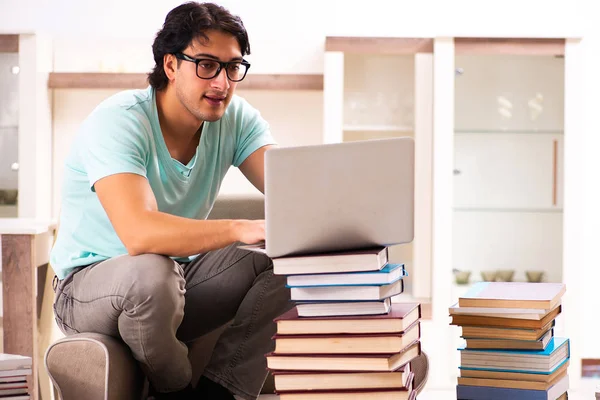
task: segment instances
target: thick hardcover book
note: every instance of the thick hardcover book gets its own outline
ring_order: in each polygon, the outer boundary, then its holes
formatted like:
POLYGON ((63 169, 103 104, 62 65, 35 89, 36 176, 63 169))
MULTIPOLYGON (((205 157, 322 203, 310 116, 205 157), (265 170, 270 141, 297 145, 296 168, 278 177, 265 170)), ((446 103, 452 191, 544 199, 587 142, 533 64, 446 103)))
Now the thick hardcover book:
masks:
POLYGON ((509 339, 487 338, 465 338, 466 346, 467 349, 502 349, 525 350, 544 350, 549 343, 553 336, 553 331, 552 329, 547 332, 538 340, 515 340, 509 339))
POLYGON ((27 356, 16 355, 4 353, 0 353, 0 371, 15 370, 20 370, 24 369, 31 368, 32 364, 32 358, 27 356))
POLYGON ((361 334, 384 333, 396 333, 403 332, 416 321, 420 319, 421 313, 420 303, 394 303, 389 313, 378 315, 344 316, 332 317, 319 317, 309 318, 299 317, 295 307, 275 319, 277 326, 277 334, 283 335, 314 334, 361 334))
POLYGON ((349 390, 333 390, 313 391, 279 392, 280 400, 410 400, 411 398, 414 374, 410 372, 408 385, 405 387, 396 388, 392 390, 388 388, 380 389, 369 389, 357 388, 349 390))
POLYGON ((348 335, 297 335, 293 336, 287 335, 275 335, 275 354, 388 354, 400 352, 415 341, 420 339, 420 323, 417 321, 403 332, 394 334, 348 335))
POLYGON ((326 253, 322 253, 293 257, 273 258, 273 265, 274 275, 286 275, 309 274, 353 272, 362 271, 377 271, 383 268, 388 262, 388 254, 387 247, 374 247, 376 248, 362 250, 326 253))
POLYGON ((458 384, 465 386, 491 387, 498 388, 521 389, 526 390, 534 390, 547 391, 561 379, 568 374, 565 370, 563 373, 557 376, 552 380, 548 382, 531 381, 504 379, 490 379, 482 378, 460 377, 458 379, 458 384))
POLYGON ((461 367, 489 370, 499 370, 511 372, 534 372, 550 374, 558 368, 568 360, 570 356, 569 339, 554 337, 543 351, 513 350, 488 350, 459 348, 461 359, 461 367))
POLYGON ((460 307, 457 303, 449 308, 449 314, 452 316, 456 315, 503 318, 516 319, 523 319, 540 320, 554 309, 517 308, 504 308, 482 307, 460 307))
POLYGON ((481 326, 492 327, 492 326, 509 328, 530 329, 541 329, 556 318, 561 312, 561 307, 557 307, 541 319, 540 320, 520 319, 515 319, 491 317, 483 317, 471 315, 453 315, 451 325, 468 326, 481 326))
POLYGON ((335 285, 385 285, 396 281, 408 275, 407 274, 403 264, 396 264, 388 263, 381 270, 375 271, 366 271, 342 273, 327 273, 300 275, 291 275, 287 277, 287 285, 290 287, 337 286, 335 285))
POLYGON ((336 390, 371 389, 402 389, 408 386, 411 373, 408 363, 397 371, 383 372, 326 372, 271 371, 274 378, 275 390, 279 393, 287 391, 305 391, 309 390, 313 391, 336 390))
POLYGON ((530 373, 509 372, 499 371, 493 371, 474 369, 460 368, 460 376, 463 377, 475 378, 492 379, 502 379, 526 381, 537 382, 543 382, 547 383, 552 381, 566 372, 569 365, 569 361, 567 361, 550 374, 530 373))
POLYGON ((387 314, 390 310, 391 306, 391 298, 387 298, 382 300, 368 301, 347 301, 337 302, 333 301, 321 302, 296 302, 296 308, 298 316, 303 317, 325 317, 346 316, 369 315, 387 314))
POLYGON ((540 329, 526 328, 514 328, 487 326, 462 326, 461 329, 463 338, 472 338, 489 339, 493 338, 500 339, 527 340, 538 340, 542 337, 555 326, 555 321, 554 319, 540 329))
POLYGON ((338 286, 302 287, 294 287, 290 289, 291 296, 291 300, 298 301, 334 301, 357 300, 380 300, 394 296, 402 293, 404 289, 404 284, 402 278, 393 283, 385 285, 338 286))
POLYGON ((547 390, 531 390, 507 388, 484 387, 457 385, 457 400, 504 400, 509 399, 532 400, 555 400, 565 393, 569 387, 569 379, 567 374, 553 386, 547 390))
POLYGON ((478 282, 465 294, 459 298, 458 306, 463 307, 485 307, 508 308, 528 308, 551 309, 560 303, 561 298, 566 290, 566 286, 561 283, 537 283, 515 282, 478 282))
POLYGON ((281 355, 274 353, 270 353, 266 355, 267 361, 267 367, 272 370, 303 371, 394 371, 419 356, 421 352, 420 341, 418 341, 405 348, 402 352, 394 354, 382 354, 314 355, 281 355))

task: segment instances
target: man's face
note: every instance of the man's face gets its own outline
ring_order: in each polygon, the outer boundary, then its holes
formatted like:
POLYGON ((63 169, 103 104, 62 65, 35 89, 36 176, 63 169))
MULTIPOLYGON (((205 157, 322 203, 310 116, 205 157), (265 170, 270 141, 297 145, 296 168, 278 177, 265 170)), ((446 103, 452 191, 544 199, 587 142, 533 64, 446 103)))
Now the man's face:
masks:
MULTIPOLYGON (((196 118, 200 121, 217 121, 223 116, 238 83, 229 80, 224 67, 217 76, 211 79, 202 79, 197 76, 195 62, 179 61, 175 82, 177 96, 182 105, 196 118)), ((211 30, 206 32, 208 40, 201 38, 194 39, 191 43, 182 53, 195 59, 205 59, 226 62, 243 60, 240 47, 235 37, 225 32, 211 30)))

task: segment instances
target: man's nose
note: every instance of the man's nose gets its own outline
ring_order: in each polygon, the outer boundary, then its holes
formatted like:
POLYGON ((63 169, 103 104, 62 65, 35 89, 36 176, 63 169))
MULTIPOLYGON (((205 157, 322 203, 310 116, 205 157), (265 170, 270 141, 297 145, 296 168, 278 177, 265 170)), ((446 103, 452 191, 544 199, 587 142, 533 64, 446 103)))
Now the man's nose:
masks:
POLYGON ((218 75, 213 78, 211 82, 211 86, 222 90, 224 89, 228 89, 230 85, 229 80, 227 76, 225 68, 222 68, 218 75))

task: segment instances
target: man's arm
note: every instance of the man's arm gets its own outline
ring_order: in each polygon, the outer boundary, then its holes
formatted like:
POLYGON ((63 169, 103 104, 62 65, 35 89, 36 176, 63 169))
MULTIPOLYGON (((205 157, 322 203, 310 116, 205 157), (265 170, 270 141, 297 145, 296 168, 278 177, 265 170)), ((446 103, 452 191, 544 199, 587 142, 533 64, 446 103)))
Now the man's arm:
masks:
POLYGON ((264 194, 264 182, 265 170, 264 166, 265 152, 270 148, 276 147, 273 145, 267 145, 258 149, 248 156, 240 166, 239 168, 248 180, 260 191, 264 194))
POLYGON ((264 220, 198 220, 179 217, 158 211, 156 199, 146 178, 136 174, 122 173, 105 177, 96 182, 94 187, 99 199, 119 237, 130 255, 136 255, 150 253, 182 257, 198 254, 224 247, 238 241, 251 244, 264 240, 264 220))

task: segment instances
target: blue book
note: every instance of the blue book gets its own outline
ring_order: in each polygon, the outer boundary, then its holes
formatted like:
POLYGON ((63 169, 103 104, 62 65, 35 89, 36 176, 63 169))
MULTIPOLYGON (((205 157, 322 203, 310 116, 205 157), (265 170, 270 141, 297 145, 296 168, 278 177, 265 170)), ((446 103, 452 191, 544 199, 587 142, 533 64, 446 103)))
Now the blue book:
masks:
POLYGON ((521 400, 555 400, 569 390, 569 377, 566 375, 546 391, 540 390, 531 390, 476 386, 457 385, 457 400, 504 400, 508 399, 521 400))
POLYGON ((403 264, 398 264, 388 263, 385 267, 377 271, 368 271, 341 273, 310 274, 300 275, 291 275, 287 277, 287 287, 304 287, 327 286, 345 286, 368 285, 384 285, 392 283, 404 277, 408 276, 403 264))
POLYGON ((382 300, 402 293, 404 289, 404 283, 403 279, 399 279, 392 283, 385 285, 364 285, 344 286, 337 285, 329 286, 307 287, 294 287, 290 288, 290 298, 294 301, 329 301, 333 300, 337 301, 378 300, 382 300))
POLYGON ((534 351, 529 350, 479 349, 466 349, 464 344, 457 349, 461 351, 461 369, 496 371, 526 373, 550 374, 565 363, 570 358, 570 343, 568 338, 553 337, 544 350, 534 351))

